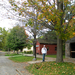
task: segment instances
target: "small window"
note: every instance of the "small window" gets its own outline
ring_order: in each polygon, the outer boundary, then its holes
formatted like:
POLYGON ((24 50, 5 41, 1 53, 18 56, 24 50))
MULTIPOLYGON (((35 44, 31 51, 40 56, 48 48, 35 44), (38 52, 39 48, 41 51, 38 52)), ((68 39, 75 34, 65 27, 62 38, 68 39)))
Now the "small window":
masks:
POLYGON ((36 45, 36 47, 39 47, 39 45, 36 45))
POLYGON ((49 47, 47 47, 47 51, 49 51, 49 47))
POLYGON ((57 51, 57 47, 55 47, 55 51, 57 51))

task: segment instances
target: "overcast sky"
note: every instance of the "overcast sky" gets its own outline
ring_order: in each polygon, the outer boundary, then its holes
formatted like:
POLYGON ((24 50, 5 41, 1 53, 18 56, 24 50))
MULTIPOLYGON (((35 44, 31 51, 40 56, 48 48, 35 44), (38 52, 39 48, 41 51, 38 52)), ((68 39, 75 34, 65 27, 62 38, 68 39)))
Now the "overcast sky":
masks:
POLYGON ((10 10, 10 4, 9 4, 8 0, 0 0, 0 27, 2 27, 2 28, 5 27, 7 31, 9 28, 12 28, 15 25, 15 23, 17 23, 18 21, 15 20, 15 19, 13 19, 13 17, 14 15, 13 14, 14 14, 12 10, 10 10), (10 12, 8 10, 10 10, 10 12), (11 17, 12 19, 10 19, 11 17), (12 14, 13 13, 13 14, 12 14))

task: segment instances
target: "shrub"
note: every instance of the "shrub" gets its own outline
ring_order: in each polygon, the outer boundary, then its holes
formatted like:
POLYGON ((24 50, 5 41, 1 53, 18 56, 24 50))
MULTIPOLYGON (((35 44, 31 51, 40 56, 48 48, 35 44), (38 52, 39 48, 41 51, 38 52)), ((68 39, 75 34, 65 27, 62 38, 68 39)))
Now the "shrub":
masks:
POLYGON ((32 51, 24 51, 25 54, 32 54, 34 52, 32 51))

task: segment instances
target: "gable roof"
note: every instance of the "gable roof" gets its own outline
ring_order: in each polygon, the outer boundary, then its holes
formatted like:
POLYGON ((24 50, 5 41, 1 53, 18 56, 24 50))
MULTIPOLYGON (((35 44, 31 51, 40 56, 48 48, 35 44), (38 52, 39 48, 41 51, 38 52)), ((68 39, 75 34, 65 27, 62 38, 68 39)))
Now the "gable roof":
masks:
POLYGON ((37 39, 38 42, 42 44, 57 44, 57 40, 51 40, 41 39, 37 39))
POLYGON ((69 40, 66 41, 66 43, 71 43, 75 42, 75 36, 69 40))

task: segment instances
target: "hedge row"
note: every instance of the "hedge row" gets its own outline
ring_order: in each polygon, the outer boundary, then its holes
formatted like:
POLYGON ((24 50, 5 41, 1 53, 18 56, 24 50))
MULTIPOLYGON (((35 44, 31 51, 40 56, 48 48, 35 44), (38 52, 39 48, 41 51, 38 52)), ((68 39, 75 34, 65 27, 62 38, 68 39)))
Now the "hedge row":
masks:
POLYGON ((24 51, 25 54, 33 54, 33 51, 24 51))

